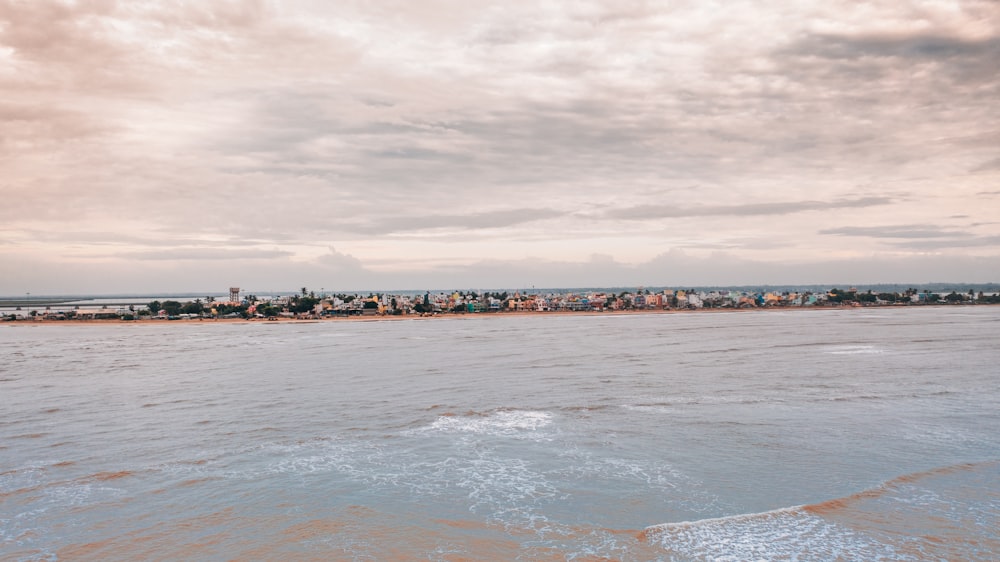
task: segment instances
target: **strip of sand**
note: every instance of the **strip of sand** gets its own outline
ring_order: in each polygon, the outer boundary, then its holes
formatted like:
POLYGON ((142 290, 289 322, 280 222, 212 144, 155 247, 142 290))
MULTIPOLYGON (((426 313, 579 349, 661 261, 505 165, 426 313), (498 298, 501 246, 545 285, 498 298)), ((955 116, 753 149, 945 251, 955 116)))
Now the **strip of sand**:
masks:
POLYGON ((421 320, 451 320, 489 318, 542 318, 588 316, 620 316, 691 314, 726 314, 764 312, 843 311, 870 307, 841 306, 837 307, 814 307, 705 308, 697 309, 651 309, 616 311, 525 311, 393 315, 367 315, 335 316, 316 318, 292 318, 276 317, 267 319, 257 318, 246 319, 234 318, 157 319, 120 320, 116 319, 71 319, 59 320, 36 318, 2 322, 0 325, 19 326, 74 326, 78 325, 99 326, 117 325, 130 326, 149 326, 166 325, 183 326, 220 324, 300 324, 421 320))

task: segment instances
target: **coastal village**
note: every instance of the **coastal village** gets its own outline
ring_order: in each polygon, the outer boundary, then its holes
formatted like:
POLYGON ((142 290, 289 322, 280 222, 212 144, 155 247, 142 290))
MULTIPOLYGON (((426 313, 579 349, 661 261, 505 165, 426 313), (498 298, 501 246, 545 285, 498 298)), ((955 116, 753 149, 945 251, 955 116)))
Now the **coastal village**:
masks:
POLYGON ((800 292, 666 289, 650 290, 642 288, 617 292, 607 290, 599 291, 504 292, 476 291, 428 292, 413 294, 373 293, 363 294, 317 293, 304 287, 295 294, 280 296, 258 296, 233 287, 226 298, 208 296, 185 301, 167 299, 150 301, 144 304, 106 303, 99 307, 63 301, 39 301, 17 306, 2 313, 3 321, 123 320, 121 321, 231 319, 264 320, 407 316, 418 317, 445 315, 529 313, 611 313, 639 311, 726 310, 820 307, 848 307, 993 304, 1000 304, 1000 293, 976 291, 944 293, 913 289, 897 292, 860 291, 855 288, 800 292))

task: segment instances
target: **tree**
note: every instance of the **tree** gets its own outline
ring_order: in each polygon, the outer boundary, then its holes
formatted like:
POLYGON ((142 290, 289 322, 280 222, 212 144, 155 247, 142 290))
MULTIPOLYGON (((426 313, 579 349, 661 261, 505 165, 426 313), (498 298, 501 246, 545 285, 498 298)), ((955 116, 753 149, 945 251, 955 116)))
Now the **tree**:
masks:
POLYGON ((836 303, 855 301, 857 296, 856 292, 849 292, 841 290, 838 288, 832 288, 829 293, 829 301, 836 303))
POLYGON ((179 314, 183 305, 179 301, 167 300, 162 303, 162 309, 166 312, 168 316, 175 316, 179 314))
POLYGON ((856 295, 859 302, 865 302, 874 303, 877 297, 870 290, 869 292, 856 295))
POLYGON ((163 308, 161 303, 157 299, 147 304, 147 308, 148 308, 151 314, 155 315, 163 308))
POLYGON ((317 298, 308 296, 303 296, 301 297, 296 297, 292 302, 290 306, 290 311, 297 313, 311 312, 319 301, 317 298))

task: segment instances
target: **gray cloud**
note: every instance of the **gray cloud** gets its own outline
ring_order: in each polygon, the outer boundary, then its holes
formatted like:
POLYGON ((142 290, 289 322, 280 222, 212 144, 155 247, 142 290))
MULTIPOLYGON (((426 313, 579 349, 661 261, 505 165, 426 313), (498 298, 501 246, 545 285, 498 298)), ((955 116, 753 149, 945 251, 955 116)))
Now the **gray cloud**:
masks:
POLYGON ((796 43, 789 49, 800 55, 815 56, 833 59, 859 59, 871 57, 883 58, 887 57, 935 61, 966 60, 982 61, 1000 54, 1000 39, 993 37, 977 39, 940 35, 932 33, 883 33, 879 34, 844 35, 816 34, 796 43))
POLYGON ((893 199, 886 197, 866 197, 855 199, 844 199, 826 202, 818 201, 804 201, 748 204, 742 205, 710 205, 694 207, 679 207, 664 205, 651 205, 631 207, 606 211, 605 217, 632 220, 718 216, 755 216, 784 215, 809 211, 819 211, 850 208, 860 208, 891 204, 893 199))
POLYGON ((433 229, 448 229, 471 230, 503 228, 565 215, 552 209, 538 208, 521 208, 477 213, 445 215, 435 214, 422 214, 418 211, 409 215, 388 217, 367 225, 359 225, 355 231, 373 234, 386 234, 433 229))
POLYGON ((842 227, 822 230, 818 233, 829 235, 900 239, 954 238, 972 238, 972 233, 944 229, 938 226, 927 224, 920 224, 916 225, 881 226, 863 227, 842 227))
POLYGON ((278 250, 217 248, 174 248, 166 250, 150 250, 115 253, 111 257, 129 260, 193 261, 200 261, 204 260, 219 261, 242 260, 265 260, 292 256, 292 252, 278 250))
MULTIPOLYGON (((910 225, 876 226, 866 227, 842 227, 820 230, 819 234, 841 236, 862 237, 893 240, 887 244, 892 248, 925 252, 929 251, 1000 247, 1000 235, 977 235, 972 232, 952 229, 932 224, 914 224, 910 225)), ((974 224, 971 227, 985 226, 974 224)))
POLYGON ((959 237, 924 240, 916 240, 894 243, 893 246, 897 248, 922 251, 986 247, 1000 247, 1000 236, 991 236, 963 237, 959 237))
POLYGON ((335 271, 342 272, 364 272, 364 267, 361 261, 355 257, 349 254, 337 251, 334 247, 328 247, 328 253, 315 260, 321 267, 328 268, 335 271))
MULTIPOLYGON (((995 62, 1000 55, 1000 36, 994 35, 972 37, 957 29, 941 29, 913 31, 899 29, 846 33, 811 33, 780 50, 779 56, 795 63, 800 71, 811 61, 823 61, 823 67, 815 67, 812 78, 840 78, 850 80, 866 79, 884 81, 879 87, 897 87, 909 98, 940 99, 946 88, 958 86, 963 90, 947 92, 951 95, 976 96, 985 91, 996 91, 1000 81, 995 70, 995 62), (925 77, 918 81, 908 78, 905 72, 918 67, 925 77), (972 86, 978 91, 966 90, 972 86), (936 92, 927 86, 938 88, 936 92)), ((879 93, 878 89, 869 88, 859 93, 859 97, 879 93)), ((936 113, 939 107, 925 107, 936 113)), ((881 101, 893 103, 884 97, 881 101)))
POLYGON ((991 171, 1000 170, 1000 156, 991 160, 985 162, 975 167, 971 170, 973 173, 987 171, 991 171))

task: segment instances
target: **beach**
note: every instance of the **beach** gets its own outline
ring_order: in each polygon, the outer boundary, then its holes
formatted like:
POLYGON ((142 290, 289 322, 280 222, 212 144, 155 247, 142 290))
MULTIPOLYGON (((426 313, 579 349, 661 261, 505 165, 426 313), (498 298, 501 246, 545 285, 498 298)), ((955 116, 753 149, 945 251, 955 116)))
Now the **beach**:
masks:
MULTIPOLYGON (((152 319, 147 317, 133 320, 109 319, 82 319, 78 318, 58 320, 41 318, 23 318, 13 321, 0 321, 0 325, 19 326, 120 325, 165 325, 180 326, 194 324, 224 324, 279 323, 308 324, 332 322, 366 322, 428 320, 452 320, 494 318, 591 317, 624 317, 650 315, 696 314, 744 314, 754 312, 824 312, 847 311, 878 308, 905 308, 910 305, 896 305, 891 307, 830 306, 816 307, 769 307, 631 310, 617 311, 517 311, 465 313, 403 314, 330 316, 313 318, 276 317, 268 318, 216 318, 152 319)), ((934 304, 930 305, 918 305, 919 308, 940 309, 952 308, 962 305, 934 304)))

